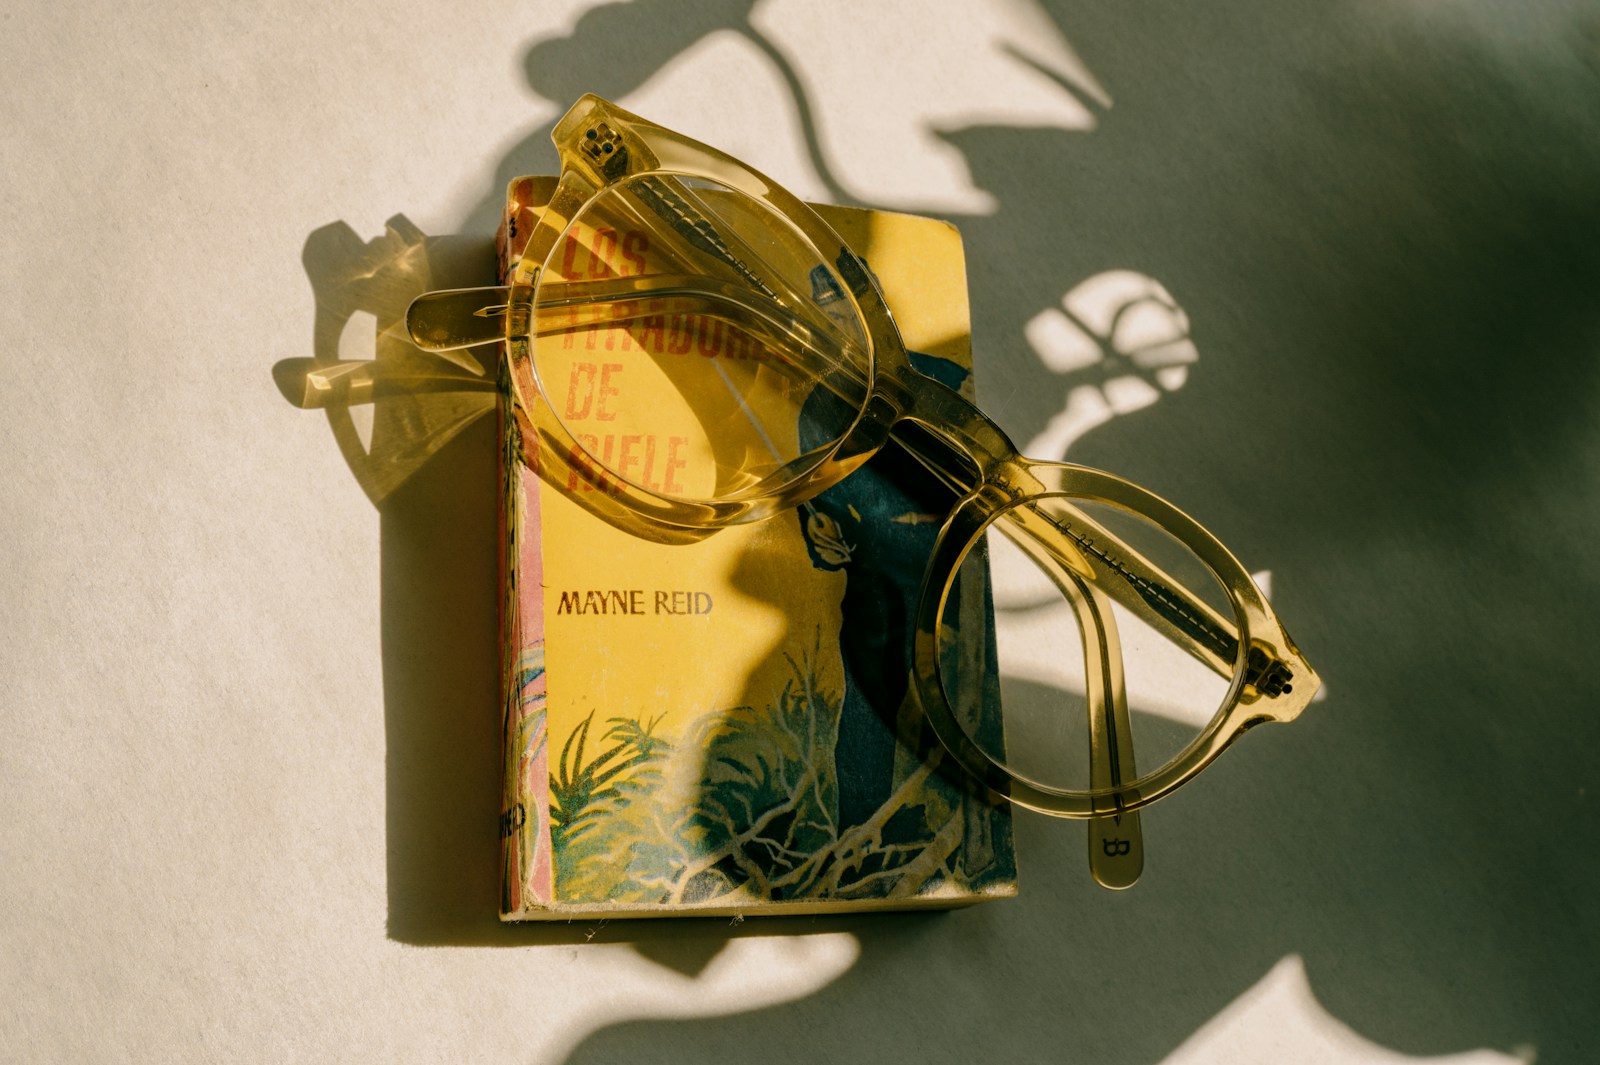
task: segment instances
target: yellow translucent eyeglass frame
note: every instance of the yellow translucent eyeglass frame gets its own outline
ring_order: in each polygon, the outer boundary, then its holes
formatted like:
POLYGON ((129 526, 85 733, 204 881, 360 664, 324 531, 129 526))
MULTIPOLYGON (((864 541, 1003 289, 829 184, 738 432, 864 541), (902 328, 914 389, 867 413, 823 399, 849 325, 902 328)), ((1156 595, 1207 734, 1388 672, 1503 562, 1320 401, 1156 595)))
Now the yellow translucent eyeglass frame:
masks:
POLYGON ((720 499, 676 499, 622 479, 608 492, 584 492, 573 497, 612 524, 642 537, 667 542, 690 539, 720 527, 763 519, 803 503, 847 476, 893 438, 960 497, 938 536, 924 579, 915 618, 914 690, 935 733, 953 759, 998 796, 1047 814, 1117 823, 1193 778, 1247 728, 1264 721, 1293 721, 1321 683, 1243 567, 1208 531, 1176 507, 1124 479, 1079 465, 1026 459, 992 421, 956 391, 916 371, 876 284, 855 254, 811 208, 744 163, 587 95, 553 129, 563 174, 506 287, 427 293, 413 303, 407 319, 415 343, 435 351, 503 341, 525 461, 559 489, 593 473, 579 467, 583 449, 546 398, 530 347, 543 315, 567 313, 572 307, 606 305, 613 320, 626 320, 631 301, 672 300, 677 307, 753 328, 786 344, 786 362, 813 367, 808 380, 847 399, 860 412, 832 446, 802 455, 720 499), (939 676, 939 626, 959 567, 992 524, 1002 530, 1046 572, 1072 605, 1084 635, 1092 787, 1081 790, 1055 788, 1016 774, 983 751, 963 729, 939 676), (759 286, 730 283, 727 277, 652 276, 540 283, 540 274, 561 237, 596 198, 628 181, 684 182, 713 183, 721 195, 746 196, 794 227, 844 281, 871 349, 844 360, 818 327, 759 286), (1112 603, 1117 603, 1231 684, 1216 715, 1179 754, 1148 776, 1136 774, 1112 603), (1227 617, 1085 512, 1082 502, 1119 509, 1156 525, 1216 574, 1233 614, 1227 617))

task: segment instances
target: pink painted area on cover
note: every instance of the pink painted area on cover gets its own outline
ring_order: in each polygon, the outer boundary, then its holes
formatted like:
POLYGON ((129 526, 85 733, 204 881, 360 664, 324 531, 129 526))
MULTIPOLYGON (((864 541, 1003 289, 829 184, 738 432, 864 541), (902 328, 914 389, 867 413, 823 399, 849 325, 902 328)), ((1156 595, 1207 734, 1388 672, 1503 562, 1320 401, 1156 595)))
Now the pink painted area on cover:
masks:
POLYGON ((523 871, 524 883, 534 902, 547 903, 553 901, 553 876, 549 804, 547 798, 549 779, 547 732, 545 720, 546 678, 544 667, 544 585, 539 531, 540 523, 539 485, 536 477, 519 465, 512 474, 521 482, 515 496, 521 508, 517 523, 517 640, 520 681, 518 693, 519 715, 528 725, 518 757, 521 793, 533 800, 524 811, 533 851, 530 867, 523 871))
MULTIPOLYGON (((502 558, 502 575, 514 597, 502 619, 506 652, 504 691, 508 709, 505 734, 505 755, 511 776, 502 845, 505 880, 502 913, 521 913, 525 907, 549 906, 555 897, 549 804, 549 771, 544 648, 543 559, 541 545, 540 486, 537 476, 514 458, 515 450, 503 450, 502 558)), ((535 194, 533 178, 515 181, 508 197, 507 212, 495 240, 502 276, 521 253, 538 214, 529 206, 535 194)), ((502 438, 512 422, 502 410, 502 438)))

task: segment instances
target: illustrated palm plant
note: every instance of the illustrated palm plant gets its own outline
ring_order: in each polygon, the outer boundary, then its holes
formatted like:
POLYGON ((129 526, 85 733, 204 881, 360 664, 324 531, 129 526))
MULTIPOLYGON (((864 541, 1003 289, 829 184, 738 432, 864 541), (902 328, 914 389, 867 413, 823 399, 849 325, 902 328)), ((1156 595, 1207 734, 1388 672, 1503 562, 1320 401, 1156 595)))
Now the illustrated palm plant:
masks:
POLYGON ((878 811, 861 825, 839 825, 836 750, 842 698, 822 685, 811 661, 793 662, 794 675, 772 701, 762 706, 742 706, 706 715, 679 746, 655 734, 660 717, 644 721, 612 716, 594 754, 593 712, 568 736, 551 774, 551 833, 558 893, 570 897, 637 903, 690 904, 732 899, 879 898, 911 894, 954 873, 950 864, 961 835, 960 796, 940 782, 932 762, 912 762, 878 811))
POLYGON ((644 721, 620 717, 609 718, 603 738, 607 745, 586 762, 585 758, 594 718, 593 711, 566 740, 550 784, 552 845, 558 853, 598 826, 621 805, 647 790, 657 777, 649 768, 673 748, 670 743, 653 733, 661 718, 644 721))

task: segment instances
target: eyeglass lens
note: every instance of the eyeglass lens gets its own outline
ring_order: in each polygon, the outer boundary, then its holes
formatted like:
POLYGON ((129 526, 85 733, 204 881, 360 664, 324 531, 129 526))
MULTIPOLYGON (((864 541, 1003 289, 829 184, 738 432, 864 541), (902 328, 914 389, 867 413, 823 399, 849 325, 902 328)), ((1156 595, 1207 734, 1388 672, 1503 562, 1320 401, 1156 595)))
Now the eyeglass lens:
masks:
MULTIPOLYGON (((1031 504, 1058 513, 1058 524, 1068 524, 1069 566, 1043 566, 1008 535, 1004 511, 985 529, 950 582, 940 621, 939 647, 958 647, 982 611, 975 613, 970 589, 980 588, 980 564, 986 557, 990 567, 1004 732, 974 733, 971 738, 987 756, 1016 777, 1050 791, 1086 792, 1107 787, 1130 787, 1180 758, 1225 707, 1233 676, 1232 656, 1209 651, 1174 629, 1221 631, 1233 628, 1237 621, 1221 580, 1192 550, 1146 518, 1096 500, 1060 497, 1031 504), (1183 587, 1188 597, 1163 596, 1163 587, 1183 587), (1087 519, 1076 524, 1059 520, 1063 513, 1087 519), (1101 529, 1122 543, 1113 547, 1101 529)), ((954 681, 960 676, 948 659, 941 661, 941 682, 960 720, 967 719, 957 701, 966 690, 954 681)))
POLYGON ((703 178, 647 173, 607 187, 580 212, 552 249, 537 278, 532 354, 539 383, 551 407, 581 449, 571 491, 608 490, 625 481, 667 498, 720 501, 760 487, 768 491, 805 473, 848 431, 860 412, 870 380, 870 345, 858 309, 837 269, 787 219, 757 199, 703 178))

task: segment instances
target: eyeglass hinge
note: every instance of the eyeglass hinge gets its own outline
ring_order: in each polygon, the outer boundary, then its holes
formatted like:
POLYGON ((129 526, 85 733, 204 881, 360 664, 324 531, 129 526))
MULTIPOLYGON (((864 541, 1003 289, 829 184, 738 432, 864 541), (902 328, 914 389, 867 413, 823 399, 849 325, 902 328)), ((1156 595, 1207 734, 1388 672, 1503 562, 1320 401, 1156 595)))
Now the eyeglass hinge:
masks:
POLYGON ((579 150, 608 178, 614 177, 626 168, 627 149, 623 142, 622 136, 605 122, 600 122, 585 131, 579 150))
POLYGON ((1259 647, 1252 647, 1249 652, 1246 665, 1245 684, 1270 698, 1291 692, 1293 675, 1284 663, 1270 656, 1259 647))

